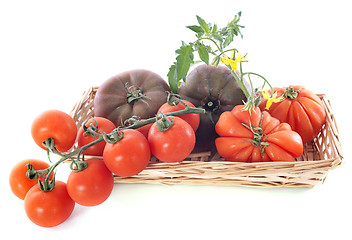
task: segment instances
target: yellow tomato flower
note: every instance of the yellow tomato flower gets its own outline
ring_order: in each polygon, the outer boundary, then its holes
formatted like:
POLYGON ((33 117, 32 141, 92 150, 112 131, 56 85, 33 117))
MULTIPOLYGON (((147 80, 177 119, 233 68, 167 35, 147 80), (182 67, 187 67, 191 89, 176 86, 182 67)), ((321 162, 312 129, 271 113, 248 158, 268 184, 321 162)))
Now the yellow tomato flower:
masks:
POLYGON ((280 97, 276 98, 277 96, 277 92, 274 92, 274 95, 273 93, 271 97, 269 93, 268 94, 268 90, 265 90, 265 93, 262 89, 262 94, 265 100, 266 99, 267 99, 266 108, 267 109, 269 109, 272 104, 273 103, 277 103, 283 100, 283 96, 281 95, 280 97))
POLYGON ((235 59, 235 60, 232 59, 228 57, 224 54, 221 56, 221 61, 226 65, 230 65, 232 70, 235 71, 237 70, 237 63, 242 62, 244 61, 246 56, 242 57, 242 53, 238 53, 236 58, 235 59))

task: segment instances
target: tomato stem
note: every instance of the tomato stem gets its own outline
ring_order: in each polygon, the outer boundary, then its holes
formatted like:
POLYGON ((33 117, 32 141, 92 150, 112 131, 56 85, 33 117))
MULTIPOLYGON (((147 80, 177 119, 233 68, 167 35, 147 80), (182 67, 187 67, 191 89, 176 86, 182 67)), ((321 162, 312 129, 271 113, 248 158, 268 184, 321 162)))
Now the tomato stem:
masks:
POLYGON ((115 143, 123 138, 123 129, 136 129, 148 124, 153 123, 159 120, 164 116, 166 118, 170 116, 178 116, 188 114, 204 114, 206 113, 205 109, 201 108, 190 107, 182 101, 180 102, 185 105, 185 109, 177 111, 165 113, 148 119, 142 120, 135 116, 125 121, 130 123, 128 126, 118 127, 110 133, 99 132, 96 126, 92 125, 86 128, 86 132, 95 136, 97 136, 95 140, 71 152, 67 153, 62 153, 56 149, 54 140, 50 138, 44 141, 43 145, 47 148, 48 154, 51 153, 61 156, 61 158, 50 166, 49 168, 41 170, 37 170, 29 167, 27 174, 29 176, 37 175, 38 178, 41 174, 42 180, 37 181, 41 190, 46 191, 52 190, 55 184, 55 175, 54 171, 57 166, 68 159, 72 159, 72 162, 70 168, 74 170, 79 171, 85 169, 87 166, 84 160, 84 154, 85 150, 94 145, 100 142, 105 141, 111 143, 115 143), (52 181, 49 181, 51 174, 54 174, 52 181), (73 158, 77 155, 76 159, 73 158))
POLYGON ((284 93, 284 97, 289 99, 292 100, 296 99, 299 93, 299 90, 293 90, 295 89, 291 87, 287 87, 284 93))

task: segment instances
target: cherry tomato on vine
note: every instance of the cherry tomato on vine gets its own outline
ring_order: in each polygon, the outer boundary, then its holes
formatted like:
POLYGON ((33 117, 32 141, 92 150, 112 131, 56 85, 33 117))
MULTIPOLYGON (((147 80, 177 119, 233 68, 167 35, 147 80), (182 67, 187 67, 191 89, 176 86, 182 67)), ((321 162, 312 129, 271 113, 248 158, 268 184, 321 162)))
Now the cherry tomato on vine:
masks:
MULTIPOLYGON (((177 116, 187 122, 189 124, 190 124, 194 131, 195 133, 198 128, 200 122, 200 118, 199 114, 184 114, 186 115, 177 116)), ((158 113, 158 114, 163 113, 167 113, 171 112, 178 111, 185 109, 185 105, 181 104, 183 103, 179 103, 176 105, 171 105, 167 103, 165 103, 159 108, 158 113)), ((192 103, 186 100, 181 100, 184 102, 189 106, 191 107, 195 107, 192 103)))
POLYGON ((115 143, 107 143, 104 150, 103 157, 104 162, 108 169, 115 174, 119 176, 126 177, 132 176, 137 174, 144 170, 148 164, 151 156, 149 144, 147 140, 144 135, 140 132, 136 130, 131 129, 122 130, 124 134, 122 139, 115 143))
POLYGON ((173 125, 167 130, 162 132, 158 130, 156 122, 152 125, 149 132, 148 139, 152 153, 155 157, 164 162, 169 162, 169 163, 182 161, 191 153, 195 145, 195 134, 192 127, 185 121, 178 117, 169 117, 167 118, 172 121, 172 118, 174 119, 173 125))
POLYGON ((66 184, 61 181, 55 181, 55 187, 51 191, 45 192, 41 190, 38 185, 33 186, 28 192, 24 200, 24 204, 26 213, 29 219, 34 223, 40 226, 45 227, 53 227, 58 225, 62 223, 70 216, 73 211, 76 203, 72 200, 67 191, 66 184))
POLYGON ((62 152, 68 151, 73 145, 76 139, 77 132, 77 128, 74 120, 67 114, 61 111, 57 110, 49 110, 42 113, 36 117, 32 124, 31 131, 32 136, 37 145, 46 150, 48 149, 42 145, 44 141, 50 138, 54 140, 54 143, 57 149, 62 152))
MULTIPOLYGON (((84 126, 89 127, 92 123, 96 128, 96 121, 98 124, 98 133, 103 133, 101 132, 107 133, 107 134, 112 132, 116 127, 111 121, 105 118, 99 117, 95 117, 93 121, 93 119, 88 120, 88 122, 84 126)), ((89 147, 85 152, 86 155, 98 156, 102 156, 106 142, 102 141, 89 147)), ((90 143, 94 141, 95 139, 92 135, 84 136, 84 130, 81 126, 78 132, 78 140, 77 138, 78 148, 79 148, 90 143)))
POLYGON ((67 189, 68 193, 73 200, 77 203, 84 206, 95 206, 100 204, 104 202, 110 195, 113 189, 114 183, 114 179, 112 174, 105 165, 103 161, 98 159, 88 159, 87 161, 88 167, 81 171, 72 171, 69 176, 67 182, 67 189))
POLYGON ((12 169, 9 177, 9 181, 10 187, 13 193, 19 198, 23 200, 24 200, 25 197, 27 193, 34 185, 38 184, 38 179, 30 180, 26 175, 26 173, 28 169, 28 165, 29 163, 33 166, 35 170, 42 170, 47 168, 51 166, 46 162, 36 159, 28 159, 20 162, 15 165, 12 169))

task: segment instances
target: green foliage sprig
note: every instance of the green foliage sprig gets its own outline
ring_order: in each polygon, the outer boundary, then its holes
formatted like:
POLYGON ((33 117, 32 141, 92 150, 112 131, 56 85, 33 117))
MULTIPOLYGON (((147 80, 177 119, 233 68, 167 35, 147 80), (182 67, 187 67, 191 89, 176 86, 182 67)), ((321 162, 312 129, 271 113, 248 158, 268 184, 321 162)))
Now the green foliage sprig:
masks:
POLYGON ((201 17, 197 16, 198 25, 187 26, 187 28, 196 33, 196 40, 187 44, 183 40, 181 47, 175 51, 176 53, 176 62, 173 63, 168 72, 168 79, 171 90, 175 93, 177 93, 178 88, 182 81, 184 81, 186 77, 191 65, 195 63, 194 58, 194 53, 197 52, 200 60, 209 65, 210 55, 213 55, 212 65, 218 65, 222 54, 229 51, 238 51, 234 48, 225 50, 234 40, 234 38, 238 36, 243 37, 240 29, 245 27, 239 24, 241 13, 240 11, 233 19, 232 21, 228 23, 226 27, 220 28, 214 23, 208 23, 203 19, 201 17))

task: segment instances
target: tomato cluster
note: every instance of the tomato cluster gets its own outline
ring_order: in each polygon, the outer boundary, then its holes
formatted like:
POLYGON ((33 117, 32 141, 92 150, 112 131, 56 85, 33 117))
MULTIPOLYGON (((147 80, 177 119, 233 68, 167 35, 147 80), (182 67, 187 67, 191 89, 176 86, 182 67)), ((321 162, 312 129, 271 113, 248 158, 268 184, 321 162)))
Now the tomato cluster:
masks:
POLYGON ((16 196, 24 201, 25 212, 30 220, 41 227, 54 227, 64 222, 72 213, 76 203, 85 206, 95 206, 104 202, 111 194, 114 184, 114 174, 123 177, 128 177, 138 174, 146 168, 152 155, 156 156, 162 162, 179 162, 186 158, 193 150, 195 143, 195 132, 199 124, 199 114, 192 114, 177 116, 166 116, 166 114, 185 109, 187 103, 190 107, 194 107, 192 103, 186 102, 170 105, 166 103, 160 107, 155 121, 134 129, 124 126, 116 127, 112 121, 102 117, 97 117, 87 120, 78 130, 74 120, 66 113, 56 110, 45 111, 33 121, 31 130, 33 139, 39 147, 58 155, 63 158, 51 166, 46 162, 35 159, 22 160, 12 170, 10 174, 10 188, 16 196), (72 171, 68 177, 67 183, 55 179, 53 171, 58 164, 69 158, 73 160, 71 166, 72 171), (72 146, 77 142, 76 151, 72 146), (92 156, 88 159, 84 159, 84 156, 92 156), (75 154, 77 160, 72 159, 75 154))

